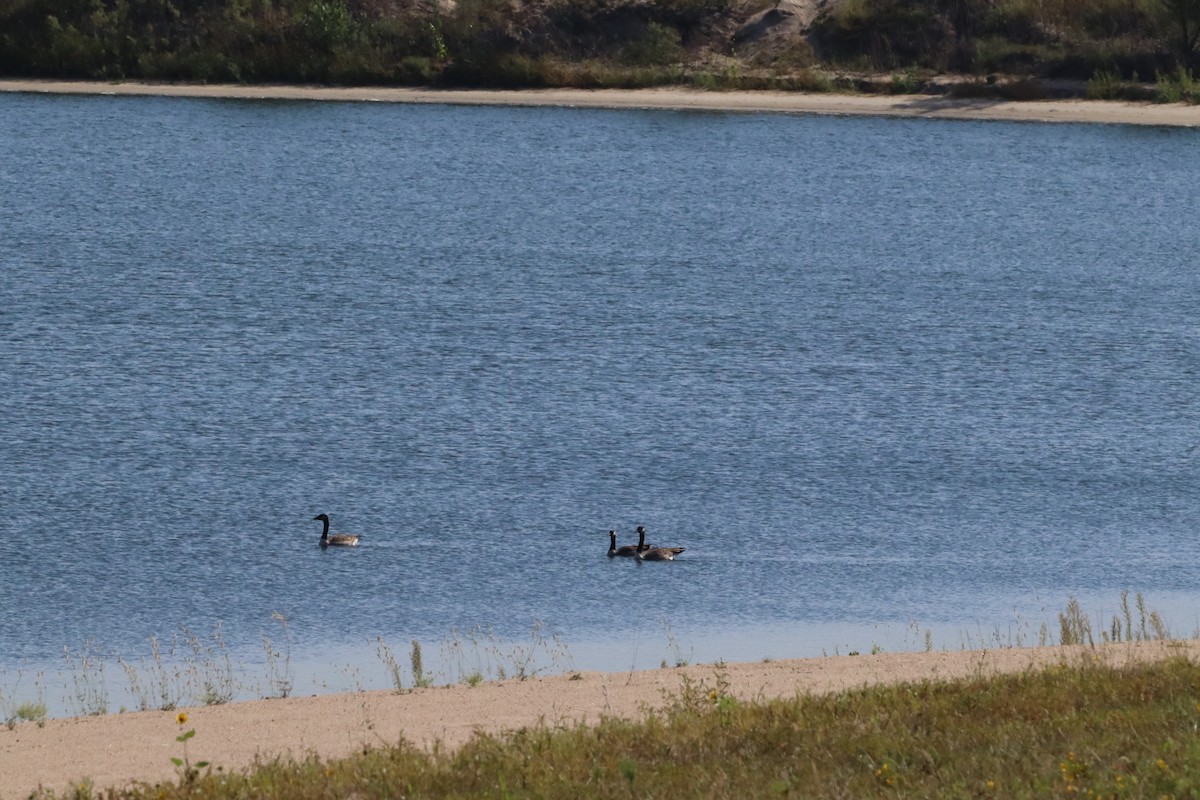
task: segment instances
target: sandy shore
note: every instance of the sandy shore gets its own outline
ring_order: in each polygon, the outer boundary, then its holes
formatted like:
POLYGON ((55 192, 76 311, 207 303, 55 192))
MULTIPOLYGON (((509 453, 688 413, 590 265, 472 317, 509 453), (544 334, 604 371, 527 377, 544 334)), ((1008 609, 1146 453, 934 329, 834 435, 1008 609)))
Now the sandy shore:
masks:
MULTIPOLYGON (((619 673, 581 673, 577 679, 565 676, 422 689, 404 694, 382 691, 257 701, 189 709, 188 727, 197 731, 189 746, 189 756, 231 770, 245 769, 258 758, 346 755, 363 747, 397 742, 401 738, 427 745, 437 740, 453 748, 477 731, 504 731, 537 724, 594 721, 602 716, 638 717, 649 707, 661 707, 667 694, 678 693, 685 678, 713 687, 718 671, 727 678, 730 692, 742 699, 764 699, 833 691, 889 682, 951 679, 1018 671, 1095 656, 1114 666, 1179 653, 1200 657, 1200 642, 1113 645, 1093 651, 1081 648, 1039 648, 853 656, 690 667, 619 673)), ((23 798, 40 786, 59 791, 87 777, 102 787, 173 779, 175 773, 170 758, 181 754, 175 712, 140 712, 106 716, 51 720, 42 727, 26 722, 11 730, 0 727, 0 799, 23 798)))
POLYGON ((1199 127, 1200 106, 1150 104, 1109 101, 1057 100, 1018 102, 981 99, 958 100, 924 95, 876 96, 765 92, 709 92, 678 89, 616 90, 437 90, 402 88, 342 88, 307 86, 178 85, 172 84, 0 80, 0 91, 68 94, 141 95, 213 98, 312 100, 440 104, 674 109, 680 110, 938 118, 942 119, 1093 123, 1199 127))

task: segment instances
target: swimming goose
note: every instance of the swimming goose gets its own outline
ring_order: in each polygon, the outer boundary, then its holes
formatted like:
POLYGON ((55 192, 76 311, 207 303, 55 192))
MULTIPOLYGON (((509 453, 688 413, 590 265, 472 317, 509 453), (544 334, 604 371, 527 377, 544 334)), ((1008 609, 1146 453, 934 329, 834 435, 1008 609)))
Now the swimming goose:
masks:
MULTIPOLYGON (((639 561, 644 561, 648 560, 653 561, 674 560, 676 556, 685 551, 685 548, 678 547, 659 547, 647 546, 643 547, 639 546, 639 550, 634 554, 639 561)), ((644 542, 645 532, 643 526, 638 526, 637 531, 639 535, 639 543, 644 542)))
POLYGON ((616 532, 612 530, 609 531, 610 541, 610 547, 607 554, 610 558, 615 556, 628 557, 635 556, 639 549, 644 549, 648 547, 644 542, 644 533, 641 534, 638 545, 625 545, 618 548, 616 544, 616 532))
POLYGON ((333 535, 329 535, 330 520, 327 514, 322 513, 312 519, 323 521, 323 530, 320 542, 320 547, 335 546, 356 546, 359 544, 360 536, 351 534, 339 533, 333 535))

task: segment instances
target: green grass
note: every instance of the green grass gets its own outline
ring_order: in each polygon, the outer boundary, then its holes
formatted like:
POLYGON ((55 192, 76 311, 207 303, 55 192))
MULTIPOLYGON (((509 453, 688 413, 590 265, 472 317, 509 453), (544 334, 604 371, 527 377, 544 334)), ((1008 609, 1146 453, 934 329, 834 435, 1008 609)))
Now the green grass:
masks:
POLYGON ((48 707, 44 702, 26 701, 17 705, 12 716, 5 722, 11 730, 18 721, 34 722, 40 727, 44 727, 48 714, 48 707))
MULTIPOLYGON (((638 720, 606 719, 595 725, 561 728, 546 725, 505 735, 480 735, 458 750, 423 751, 407 744, 370 750, 346 759, 266 762, 241 775, 213 771, 167 785, 96 794, 85 786, 73 796, 120 798, 392 798, 396 797, 619 798, 1121 797, 1194 797, 1200 789, 1200 666, 1178 655, 1150 666, 1118 667, 1092 659, 1014 675, 949 682, 928 681, 777 701, 743 702, 732 697, 718 667, 708 680, 688 683, 638 720)), ((197 736, 192 751, 202 754, 204 741, 197 736)))

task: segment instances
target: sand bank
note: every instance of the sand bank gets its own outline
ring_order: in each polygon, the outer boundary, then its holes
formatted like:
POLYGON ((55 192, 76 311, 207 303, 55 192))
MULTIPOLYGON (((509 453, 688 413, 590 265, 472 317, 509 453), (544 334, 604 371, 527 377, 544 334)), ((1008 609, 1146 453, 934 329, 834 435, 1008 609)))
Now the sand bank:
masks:
MULTIPOLYGON (((1112 645, 1096 650, 1058 647, 973 651, 882 654, 689 667, 618 673, 583 673, 530 679, 422 689, 403 694, 380 691, 256 701, 188 709, 188 726, 197 732, 189 744, 189 757, 236 771, 252 765, 256 758, 320 756, 337 757, 371 746, 397 742, 400 738, 426 745, 438 740, 452 747, 465 741, 477 730, 495 732, 539 724, 595 721, 602 716, 639 717, 647 707, 661 707, 667 694, 678 693, 685 678, 713 687, 718 671, 728 682, 729 692, 742 699, 767 699, 855 688, 881 683, 950 679, 1014 672, 1096 655, 1114 666, 1180 652, 1200 657, 1200 641, 1181 644, 1148 643, 1112 645)), ((23 798, 40 786, 58 791, 87 777, 99 788, 172 779, 176 771, 169 758, 178 755, 176 712, 153 711, 48 721, 43 728, 27 721, 10 730, 0 727, 0 799, 23 798)))
POLYGON ((940 96, 911 95, 877 96, 767 92, 710 92, 671 88, 638 90, 437 90, 406 88, 348 88, 305 86, 186 85, 130 82, 116 83, 22 80, 0 80, 0 91, 100 95, 144 95, 213 98, 311 100, 440 104, 665 109, 678 110, 902 117, 917 118, 1123 124, 1200 127, 1200 106, 1136 103, 1112 101, 1058 100, 1013 102, 984 99, 950 99, 940 96))

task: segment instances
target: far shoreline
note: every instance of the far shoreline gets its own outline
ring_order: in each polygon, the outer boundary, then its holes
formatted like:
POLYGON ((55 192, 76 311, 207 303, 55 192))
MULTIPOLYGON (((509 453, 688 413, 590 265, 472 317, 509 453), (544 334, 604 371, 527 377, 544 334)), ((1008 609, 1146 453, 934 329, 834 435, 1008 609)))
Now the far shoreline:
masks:
POLYGON ((1200 105, 1164 104, 1069 99, 1017 101, 980 98, 961 99, 937 95, 855 95, 749 91, 716 92, 679 88, 663 88, 624 90, 538 89, 516 90, 442 89, 399 87, 341 87, 290 85, 181 84, 140 82, 106 82, 0 79, 0 92, 67 95, 172 97, 217 99, 361 102, 449 105, 657 110, 939 119, 950 120, 1132 125, 1171 127, 1200 127, 1200 105))

